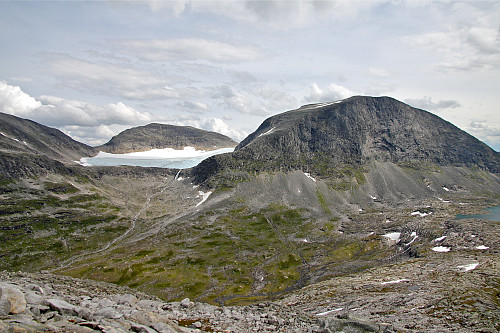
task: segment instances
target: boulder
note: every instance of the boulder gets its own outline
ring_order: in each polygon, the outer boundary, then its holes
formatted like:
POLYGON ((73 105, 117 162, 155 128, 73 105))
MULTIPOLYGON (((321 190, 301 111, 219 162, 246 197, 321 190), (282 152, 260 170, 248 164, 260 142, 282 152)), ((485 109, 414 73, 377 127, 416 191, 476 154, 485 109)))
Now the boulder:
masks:
MULTIPOLYGON (((16 314, 23 313, 26 308, 26 301, 24 295, 19 288, 15 285, 10 284, 6 283, 0 283, 0 300, 8 301, 10 303, 10 307, 9 314, 16 314)), ((4 302, 4 307, 6 306, 4 302)))
POLYGON ((184 308, 189 308, 191 306, 191 302, 189 298, 187 298, 183 299, 180 303, 180 306, 184 308))
POLYGON ((64 315, 77 316, 79 312, 80 308, 69 303, 63 300, 57 299, 46 299, 45 301, 45 305, 49 306, 52 310, 57 311, 59 314, 64 315))

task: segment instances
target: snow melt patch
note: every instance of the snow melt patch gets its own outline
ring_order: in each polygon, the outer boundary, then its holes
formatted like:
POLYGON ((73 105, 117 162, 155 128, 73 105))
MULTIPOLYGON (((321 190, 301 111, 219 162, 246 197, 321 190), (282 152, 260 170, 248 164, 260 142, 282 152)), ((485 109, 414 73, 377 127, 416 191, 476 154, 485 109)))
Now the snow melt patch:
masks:
POLYGON ((276 128, 277 127, 272 127, 271 129, 265 132, 258 135, 258 137, 264 136, 272 133, 276 128))
POLYGON ((432 212, 430 213, 423 212, 417 211, 412 212, 410 215, 413 216, 419 215, 420 217, 424 217, 429 215, 433 213, 432 212))
POLYGON ((202 191, 198 191, 199 195, 197 196, 202 196, 202 200, 197 204, 196 203, 196 207, 200 206, 203 202, 205 202, 212 193, 212 191, 210 191, 206 192, 206 193, 202 191))
POLYGON ((372 200, 376 200, 377 198, 377 197, 370 195, 370 197, 372 200))
POLYGON ((489 247, 484 245, 480 245, 475 247, 477 248, 475 249, 484 250, 489 249, 489 247))
POLYGON ((408 243, 405 245, 407 246, 413 243, 418 237, 417 233, 416 232, 412 232, 411 234, 411 238, 412 237, 414 238, 408 243))
POLYGON ((440 242, 444 240, 446 237, 447 239, 447 236, 444 236, 434 239, 435 242, 440 242))
POLYGON ((381 282, 381 285, 392 284, 400 283, 401 282, 407 282, 410 280, 406 279, 399 279, 397 280, 389 281, 385 282, 381 282))
POLYGON ((326 315, 330 313, 341 311, 345 308, 338 308, 336 309, 335 309, 324 312, 316 314, 316 316, 322 316, 326 315))
POLYGON ((478 263, 472 263, 472 264, 457 266, 457 268, 462 269, 464 271, 469 271, 474 269, 480 264, 478 263))
POLYGON ((448 252, 452 249, 450 247, 438 246, 437 247, 433 247, 432 250, 436 252, 448 252))
POLYGON ((447 187, 443 186, 442 189, 448 192, 450 191, 447 187))
POLYGON ((392 240, 397 242, 398 241, 399 241, 401 233, 399 232, 392 232, 384 235, 383 236, 388 238, 392 240))
POLYGON ((314 182, 316 182, 316 179, 311 176, 310 173, 304 173, 305 176, 310 179, 314 182))

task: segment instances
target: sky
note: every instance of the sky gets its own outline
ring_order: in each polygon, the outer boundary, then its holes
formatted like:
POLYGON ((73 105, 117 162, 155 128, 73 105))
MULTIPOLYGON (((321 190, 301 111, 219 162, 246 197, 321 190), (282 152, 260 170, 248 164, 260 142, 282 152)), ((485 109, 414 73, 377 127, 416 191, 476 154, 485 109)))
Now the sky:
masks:
POLYGON ((389 96, 442 117, 500 151, 500 1, 397 0, 339 1, 274 0, 192 1, 104 1, 46 1, 0 0, 0 111, 58 128, 75 139, 94 146, 104 143, 124 129, 154 122, 192 126, 225 134, 240 142, 268 117, 306 104, 335 101, 355 95, 389 96))

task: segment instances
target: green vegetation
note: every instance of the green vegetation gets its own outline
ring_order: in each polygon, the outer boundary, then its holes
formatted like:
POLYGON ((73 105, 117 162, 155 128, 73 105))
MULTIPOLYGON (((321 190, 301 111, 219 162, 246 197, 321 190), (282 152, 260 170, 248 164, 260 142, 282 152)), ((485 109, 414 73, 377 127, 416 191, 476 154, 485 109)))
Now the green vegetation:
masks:
MULTIPOLYGON (((272 203, 260 210, 253 210, 235 200, 233 208, 204 212, 169 228, 155 236, 156 242, 136 244, 134 248, 117 247, 109 255, 97 257, 74 268, 66 270, 65 274, 102 280, 132 287, 155 294, 166 300, 176 300, 186 297, 213 303, 240 304, 265 299, 301 285, 309 275, 328 266, 337 274, 342 272, 344 263, 359 259, 364 261, 379 258, 387 249, 379 237, 368 240, 351 240, 332 234, 337 218, 333 217, 329 221, 317 223, 308 209, 287 207, 279 203, 272 203), (338 271, 332 267, 340 267, 338 271), (86 268, 92 266, 92 271, 86 268)), ((371 266, 366 263, 363 269, 371 266)))
POLYGON ((75 186, 68 182, 56 182, 31 180, 29 184, 11 181, 5 184, 3 197, 0 203, 0 250, 2 257, 0 264, 0 269, 32 271, 56 266, 63 261, 83 252, 99 248, 104 244, 124 232, 129 222, 125 219, 120 218, 117 214, 118 209, 100 195, 83 193, 75 186))

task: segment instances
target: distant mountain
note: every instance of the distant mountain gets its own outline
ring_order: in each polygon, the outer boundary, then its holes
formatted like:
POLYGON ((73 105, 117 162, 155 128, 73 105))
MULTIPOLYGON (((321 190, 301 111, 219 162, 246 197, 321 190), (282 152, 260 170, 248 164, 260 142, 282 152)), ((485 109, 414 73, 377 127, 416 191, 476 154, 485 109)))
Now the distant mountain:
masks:
POLYGON ((231 148, 237 145, 235 141, 228 137, 218 133, 203 130, 188 126, 178 126, 153 123, 148 125, 128 129, 113 137, 110 141, 103 145, 96 147, 96 149, 110 153, 124 153, 144 151, 155 149, 171 148, 176 149, 182 149, 187 146, 190 146, 200 150, 213 150, 223 148, 231 148))
POLYGON ((94 148, 74 140, 59 130, 42 125, 30 120, 24 119, 3 113, 0 113, 0 173, 7 175, 26 175, 34 173, 42 172, 42 169, 51 170, 62 170, 64 164, 74 164, 73 160, 78 160, 83 156, 94 156, 97 152, 94 148))
POLYGON ((343 168, 354 168, 372 161, 403 163, 434 163, 438 165, 463 166, 473 166, 494 173, 500 173, 500 155, 488 146, 477 139, 448 122, 431 113, 415 108, 389 97, 376 97, 356 96, 337 102, 306 105, 296 110, 289 111, 266 119, 258 129, 242 141, 236 148, 234 153, 214 156, 206 160, 196 167, 194 171, 198 181, 203 182, 224 170, 237 170, 246 172, 299 170, 310 171, 320 176, 331 177, 342 173, 343 168))

